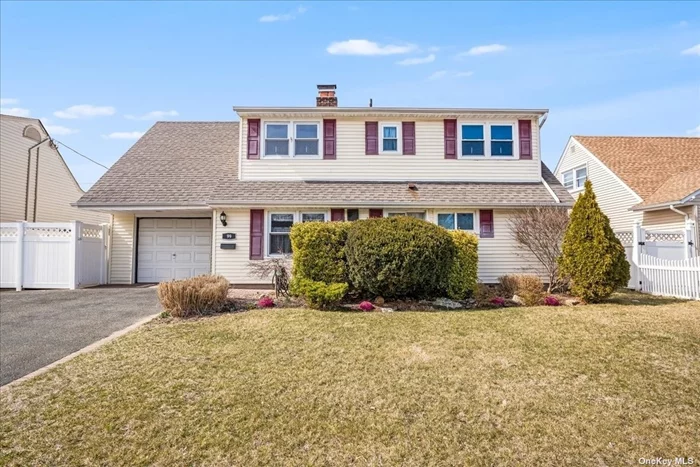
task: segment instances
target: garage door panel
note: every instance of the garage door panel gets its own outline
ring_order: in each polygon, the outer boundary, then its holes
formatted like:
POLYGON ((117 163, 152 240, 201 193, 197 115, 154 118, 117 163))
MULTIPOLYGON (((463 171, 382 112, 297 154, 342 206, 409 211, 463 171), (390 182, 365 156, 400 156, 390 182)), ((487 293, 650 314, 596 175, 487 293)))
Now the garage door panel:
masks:
POLYGON ((203 274, 208 274, 211 270, 212 220, 208 219, 164 218, 160 219, 139 219, 137 282, 157 282, 190 277, 203 274))

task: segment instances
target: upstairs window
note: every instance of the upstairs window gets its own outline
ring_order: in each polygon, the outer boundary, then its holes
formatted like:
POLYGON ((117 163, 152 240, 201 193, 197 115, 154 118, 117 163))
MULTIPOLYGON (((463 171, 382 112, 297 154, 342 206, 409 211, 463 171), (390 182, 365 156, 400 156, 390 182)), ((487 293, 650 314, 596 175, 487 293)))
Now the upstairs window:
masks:
POLYGON ((468 212, 455 212, 453 213, 438 213, 438 225, 449 230, 455 230, 474 231, 474 213, 468 212))
POLYGON ((580 190, 584 188, 585 183, 587 179, 587 166, 583 166, 568 170, 562 173, 562 183, 567 190, 574 191, 580 190))
POLYGON ((513 126, 509 125, 491 125, 491 156, 513 156, 513 126))
POLYGON ((399 146, 400 135, 399 124, 381 124, 381 136, 382 134, 381 151, 383 153, 400 153, 400 144, 399 146))
POLYGON ((462 156, 485 156, 484 131, 484 125, 462 125, 461 129, 462 149, 462 156))
POLYGON ((270 122, 264 124, 264 157, 319 157, 320 124, 316 122, 270 122))

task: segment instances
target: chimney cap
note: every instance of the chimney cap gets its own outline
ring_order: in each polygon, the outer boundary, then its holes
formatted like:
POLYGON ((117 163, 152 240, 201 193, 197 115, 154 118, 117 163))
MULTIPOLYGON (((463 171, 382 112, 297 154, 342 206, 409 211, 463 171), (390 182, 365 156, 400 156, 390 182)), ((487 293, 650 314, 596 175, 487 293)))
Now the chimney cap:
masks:
POLYGON ((333 90, 337 89, 337 86, 334 84, 318 84, 317 87, 318 90, 333 90))

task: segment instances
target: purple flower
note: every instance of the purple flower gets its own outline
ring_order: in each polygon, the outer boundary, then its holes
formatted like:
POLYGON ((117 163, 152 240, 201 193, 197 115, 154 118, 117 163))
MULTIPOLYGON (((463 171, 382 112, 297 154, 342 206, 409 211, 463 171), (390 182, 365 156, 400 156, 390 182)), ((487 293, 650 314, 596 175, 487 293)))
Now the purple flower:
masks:
POLYGON ((493 304, 499 306, 504 306, 505 303, 505 299, 502 297, 495 297, 490 300, 490 302, 493 304))
POLYGON ((262 297, 257 303, 258 307, 263 308, 267 308, 276 306, 272 298, 268 297, 262 297))
POLYGON ((554 296, 547 296, 544 300, 544 304, 548 306, 559 306, 560 302, 558 298, 554 296))
POLYGON ((375 307, 374 306, 371 302, 367 301, 364 301, 359 304, 359 309, 363 311, 370 311, 374 310, 375 307))

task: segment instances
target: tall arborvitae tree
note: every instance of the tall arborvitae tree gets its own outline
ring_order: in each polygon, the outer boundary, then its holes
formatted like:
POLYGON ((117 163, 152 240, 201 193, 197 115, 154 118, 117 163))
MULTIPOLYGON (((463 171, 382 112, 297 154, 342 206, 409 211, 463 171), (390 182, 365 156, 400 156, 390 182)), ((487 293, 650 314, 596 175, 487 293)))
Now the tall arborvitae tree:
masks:
POLYGON ((572 210, 568 227, 564 236, 560 261, 561 274, 570 277, 572 293, 586 302, 598 302, 610 296, 617 288, 625 286, 630 281, 629 263, 627 262, 624 248, 613 232, 608 218, 601 210, 597 202, 590 180, 586 180, 584 193, 580 195, 572 210))

